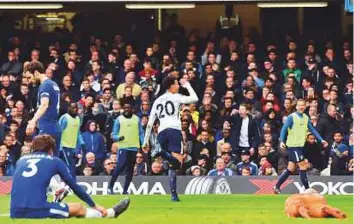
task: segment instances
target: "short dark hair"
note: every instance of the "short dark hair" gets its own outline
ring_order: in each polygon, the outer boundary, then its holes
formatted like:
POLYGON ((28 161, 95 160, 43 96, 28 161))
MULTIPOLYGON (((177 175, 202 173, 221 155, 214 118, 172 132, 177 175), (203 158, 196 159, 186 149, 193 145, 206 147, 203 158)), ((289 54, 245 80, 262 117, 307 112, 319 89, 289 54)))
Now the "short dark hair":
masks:
POLYGON ((55 151, 55 148, 56 144, 55 139, 51 136, 47 134, 42 134, 35 137, 32 142, 32 146, 35 152, 45 152, 47 153, 51 151, 55 151))
POLYGON ((172 76, 167 76, 163 81, 162 83, 162 87, 166 90, 170 89, 170 88, 174 83, 175 85, 175 81, 177 80, 177 78, 172 76))
POLYGON ((120 101, 120 104, 122 107, 127 104, 132 105, 130 106, 134 106, 134 105, 133 101, 130 100, 126 98, 120 98, 119 103, 120 101))
POLYGON ((17 121, 13 120, 10 121, 10 127, 13 123, 14 124, 17 126, 19 126, 19 123, 17 121))
POLYGON ((333 137, 336 133, 337 135, 339 133, 342 137, 343 135, 343 133, 339 130, 335 130, 333 133, 333 137))
POLYGON ((45 69, 44 70, 44 66, 41 62, 35 61, 33 61, 29 63, 25 68, 25 72, 27 72, 27 71, 33 74, 34 74, 35 71, 38 71, 40 73, 44 73, 45 69))

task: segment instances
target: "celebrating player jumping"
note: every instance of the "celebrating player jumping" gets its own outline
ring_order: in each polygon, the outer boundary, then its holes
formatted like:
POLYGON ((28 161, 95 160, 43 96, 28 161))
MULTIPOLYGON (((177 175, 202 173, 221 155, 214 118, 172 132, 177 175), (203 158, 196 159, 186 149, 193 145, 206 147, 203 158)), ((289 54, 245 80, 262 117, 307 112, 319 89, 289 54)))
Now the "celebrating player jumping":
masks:
POLYGON ((172 201, 179 201, 176 189, 177 188, 176 177, 176 172, 181 166, 183 162, 182 149, 181 145, 182 141, 180 114, 180 108, 181 104, 186 104, 195 103, 198 101, 198 97, 188 81, 181 79, 180 82, 182 86, 188 90, 190 96, 185 96, 178 93, 179 89, 179 84, 176 78, 172 76, 168 76, 163 80, 162 87, 168 91, 155 100, 153 105, 148 124, 146 130, 143 148, 148 147, 148 142, 150 137, 151 129, 157 117, 160 122, 157 138, 158 142, 151 154, 152 157, 160 156, 165 159, 170 163, 169 176, 171 195, 172 201))

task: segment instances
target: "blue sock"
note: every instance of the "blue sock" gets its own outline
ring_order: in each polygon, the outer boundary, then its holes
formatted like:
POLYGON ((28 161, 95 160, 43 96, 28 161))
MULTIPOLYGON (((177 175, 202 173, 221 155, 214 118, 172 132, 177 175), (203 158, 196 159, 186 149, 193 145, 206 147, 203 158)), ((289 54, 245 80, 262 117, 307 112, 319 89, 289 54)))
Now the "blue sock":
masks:
POLYGON ((300 170, 299 172, 301 181, 303 185, 305 188, 306 189, 310 188, 309 187, 308 179, 307 178, 307 174, 305 170, 300 170))
POLYGON ((176 184, 177 186, 176 181, 176 170, 172 169, 169 169, 169 182, 170 186, 171 194, 175 194, 177 189, 175 188, 177 188, 176 184))
POLYGON ((280 176, 276 185, 276 188, 279 189, 280 189, 281 185, 286 181, 289 176, 291 172, 287 169, 286 168, 280 176))
POLYGON ((162 158, 163 158, 169 162, 173 167, 175 169, 179 169, 181 165, 179 161, 168 152, 164 150, 161 150, 160 154, 162 158))

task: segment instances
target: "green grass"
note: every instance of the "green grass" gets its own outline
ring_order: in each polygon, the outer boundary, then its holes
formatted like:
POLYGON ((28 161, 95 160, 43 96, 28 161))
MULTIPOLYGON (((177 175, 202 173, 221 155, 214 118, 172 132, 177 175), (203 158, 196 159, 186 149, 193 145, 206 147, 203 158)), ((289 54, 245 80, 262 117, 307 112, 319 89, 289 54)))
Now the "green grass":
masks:
MULTIPOLYGON (((311 220, 297 219, 290 219, 285 216, 284 211, 284 202, 288 195, 203 195, 187 196, 181 195, 181 203, 173 203, 169 201, 169 196, 130 196, 131 200, 130 208, 121 216, 117 220, 113 219, 89 219, 49 220, 12 220, 8 217, 0 217, 0 224, 16 223, 42 224, 61 223, 72 224, 70 223, 105 224, 115 223, 136 224, 185 224, 189 223, 194 224, 226 224, 241 223, 248 224, 252 223, 257 224, 269 223, 273 224, 296 223, 319 223, 323 224, 328 223, 334 223, 338 224, 345 223, 353 223, 353 203, 352 196, 327 196, 329 204, 343 210, 348 216, 347 220, 324 219, 311 220)), ((116 203, 122 196, 95 196, 94 199, 97 203, 108 207, 116 203)), ((9 213, 9 196, 4 197, 0 197, 0 214, 5 214, 9 213)), ((65 200, 71 202, 78 201, 77 197, 70 197, 65 200)))

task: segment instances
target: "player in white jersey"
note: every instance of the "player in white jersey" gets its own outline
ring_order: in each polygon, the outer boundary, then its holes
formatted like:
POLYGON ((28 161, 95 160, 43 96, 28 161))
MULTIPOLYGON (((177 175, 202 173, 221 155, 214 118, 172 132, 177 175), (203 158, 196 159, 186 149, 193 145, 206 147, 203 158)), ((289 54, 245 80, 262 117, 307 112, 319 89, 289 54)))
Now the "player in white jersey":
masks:
POLYGON ((197 95, 191 86, 189 82, 183 79, 180 80, 181 85, 188 90, 189 96, 182 95, 178 93, 179 89, 179 84, 176 78, 168 75, 163 81, 163 88, 167 90, 166 93, 157 98, 153 104, 146 130, 143 148, 147 148, 151 132, 151 129, 157 117, 160 122, 157 139, 158 143, 151 154, 152 157, 160 156, 165 159, 170 163, 169 178, 172 201, 179 201, 179 199, 176 190, 176 170, 180 169, 183 162, 181 123, 180 118, 180 110, 181 104, 197 103, 198 99, 197 95))

